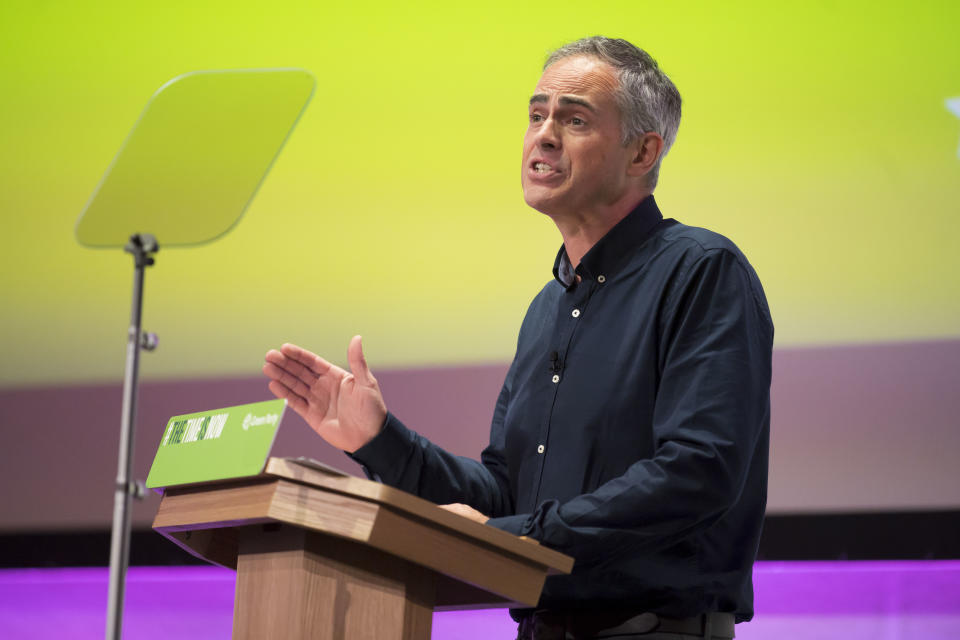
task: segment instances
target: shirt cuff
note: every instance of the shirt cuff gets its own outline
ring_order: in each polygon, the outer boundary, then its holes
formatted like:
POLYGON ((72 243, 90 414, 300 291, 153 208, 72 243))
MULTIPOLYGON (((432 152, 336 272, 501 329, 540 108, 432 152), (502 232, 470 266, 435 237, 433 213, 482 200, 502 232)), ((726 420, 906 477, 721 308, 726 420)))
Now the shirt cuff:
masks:
POLYGON ((517 536, 528 535, 532 529, 530 525, 530 514, 519 514, 517 515, 506 516, 488 519, 485 524, 500 529, 517 536))
POLYGON ((407 460, 414 445, 414 433, 408 429, 393 414, 388 412, 380 432, 370 441, 352 453, 345 452, 349 457, 362 466, 368 477, 379 482, 390 481, 384 478, 387 471, 397 467, 397 460, 407 460))

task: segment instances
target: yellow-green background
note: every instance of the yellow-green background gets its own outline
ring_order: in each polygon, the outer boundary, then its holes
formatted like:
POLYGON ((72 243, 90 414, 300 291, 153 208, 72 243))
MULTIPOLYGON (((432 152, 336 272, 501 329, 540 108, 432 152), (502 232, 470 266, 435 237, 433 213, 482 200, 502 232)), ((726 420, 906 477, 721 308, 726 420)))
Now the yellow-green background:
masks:
POLYGON ((519 186, 520 144, 526 121, 525 103, 549 49, 594 32, 626 38, 653 52, 684 94, 684 114, 677 143, 664 165, 657 197, 666 215, 718 230, 734 239, 751 259, 768 291, 780 346, 951 337, 960 335, 960 221, 960 119, 946 110, 945 99, 960 95, 960 2, 551 2, 547 3, 237 2, 7 2, 0 4, 0 356, 2 385, 117 379, 122 370, 132 266, 123 252, 80 248, 73 239, 73 223, 152 91, 173 76, 195 69, 301 66, 319 78, 315 97, 242 223, 221 241, 203 248, 162 250, 146 277, 145 328, 160 333, 161 348, 144 359, 146 377, 257 374, 264 349, 290 339, 340 360, 352 333, 364 333, 369 360, 377 368, 508 360, 525 305, 548 277, 559 238, 550 220, 524 206, 519 186))

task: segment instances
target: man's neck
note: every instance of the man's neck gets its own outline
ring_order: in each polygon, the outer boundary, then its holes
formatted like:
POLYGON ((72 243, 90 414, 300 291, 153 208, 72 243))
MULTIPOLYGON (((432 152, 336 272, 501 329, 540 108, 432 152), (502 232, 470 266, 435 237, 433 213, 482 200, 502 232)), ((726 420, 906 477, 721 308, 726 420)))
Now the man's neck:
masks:
POLYGON ((601 213, 581 214, 571 213, 564 215, 550 215, 560 231, 568 260, 572 266, 576 267, 587 252, 618 223, 632 211, 652 192, 648 192, 637 198, 632 198, 616 205, 601 213))

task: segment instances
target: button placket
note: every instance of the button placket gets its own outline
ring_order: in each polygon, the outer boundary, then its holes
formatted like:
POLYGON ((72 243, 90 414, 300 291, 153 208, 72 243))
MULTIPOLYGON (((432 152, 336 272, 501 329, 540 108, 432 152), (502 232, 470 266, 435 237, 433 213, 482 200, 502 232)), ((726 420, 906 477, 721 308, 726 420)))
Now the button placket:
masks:
POLYGON ((545 444, 549 439, 554 408, 559 392, 559 383, 561 379, 561 375, 566 365, 566 358, 569 351, 572 338, 583 310, 596 288, 596 284, 587 285, 589 281, 584 281, 573 291, 568 291, 561 301, 561 306, 557 310, 557 319, 556 332, 549 344, 560 363, 559 368, 552 371, 551 380, 553 388, 550 400, 550 407, 541 426, 537 455, 538 464, 537 477, 537 487, 533 497, 534 504, 540 500, 540 492, 546 460, 545 451, 545 444), (562 311, 565 306, 567 311, 562 311))

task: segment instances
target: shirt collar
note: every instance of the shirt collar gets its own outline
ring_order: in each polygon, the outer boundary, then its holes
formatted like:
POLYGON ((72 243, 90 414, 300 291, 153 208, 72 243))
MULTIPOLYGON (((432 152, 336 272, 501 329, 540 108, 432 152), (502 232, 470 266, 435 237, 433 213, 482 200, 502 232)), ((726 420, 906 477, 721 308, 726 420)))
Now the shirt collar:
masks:
POLYGON ((565 248, 561 245, 554 263, 553 274, 557 281, 569 290, 575 285, 577 274, 583 279, 593 279, 602 276, 606 279, 612 275, 627 256, 644 242, 654 228, 663 218, 652 194, 637 205, 630 213, 612 228, 590 248, 576 268, 572 266, 566 253, 565 248))

